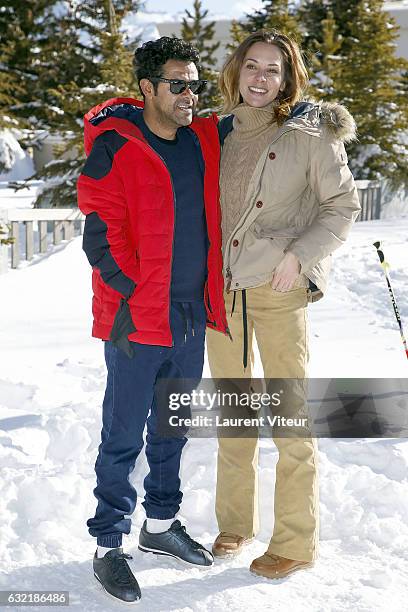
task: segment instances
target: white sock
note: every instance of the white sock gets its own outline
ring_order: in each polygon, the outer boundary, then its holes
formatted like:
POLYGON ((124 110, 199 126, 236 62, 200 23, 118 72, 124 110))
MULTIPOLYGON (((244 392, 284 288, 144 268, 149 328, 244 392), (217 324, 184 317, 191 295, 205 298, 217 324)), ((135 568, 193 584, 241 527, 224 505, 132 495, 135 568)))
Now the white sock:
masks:
POLYGON ((163 520, 157 519, 147 518, 147 524, 146 528, 148 532, 153 533, 162 533, 168 530, 174 522, 175 518, 163 520))
POLYGON ((97 549, 97 558, 101 558, 105 556, 105 554, 111 551, 112 550, 114 550, 114 548, 111 548, 98 546, 97 549))

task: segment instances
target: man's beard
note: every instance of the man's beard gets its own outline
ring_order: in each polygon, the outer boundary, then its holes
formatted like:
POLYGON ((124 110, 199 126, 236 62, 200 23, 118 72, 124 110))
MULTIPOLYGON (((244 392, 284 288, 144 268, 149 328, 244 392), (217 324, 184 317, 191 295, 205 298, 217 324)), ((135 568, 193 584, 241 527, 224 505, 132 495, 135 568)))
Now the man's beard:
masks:
MULTIPOLYGON (((189 115, 183 113, 181 109, 178 114, 175 105, 172 113, 164 111, 159 107, 157 107, 158 119, 162 125, 167 125, 175 128, 186 126, 191 124, 192 118, 190 121, 189 115), (185 119, 183 122, 183 114, 185 119)), ((197 107, 193 104, 191 109, 192 115, 193 118, 196 108, 197 107)))

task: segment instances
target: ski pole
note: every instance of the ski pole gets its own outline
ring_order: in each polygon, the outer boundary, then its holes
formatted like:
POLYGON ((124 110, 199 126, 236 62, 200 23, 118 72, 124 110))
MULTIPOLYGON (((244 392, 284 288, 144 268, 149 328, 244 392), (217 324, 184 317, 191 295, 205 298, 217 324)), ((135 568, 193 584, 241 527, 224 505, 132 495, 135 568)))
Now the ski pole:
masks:
POLYGON ((407 342, 405 337, 401 319, 392 287, 390 278, 388 272, 389 264, 385 260, 384 254, 381 245, 380 241, 377 241, 372 244, 377 250, 377 252, 381 265, 383 268, 385 275, 390 296, 394 310, 395 315, 399 326, 400 333, 406 356, 408 359, 408 349, 407 342))

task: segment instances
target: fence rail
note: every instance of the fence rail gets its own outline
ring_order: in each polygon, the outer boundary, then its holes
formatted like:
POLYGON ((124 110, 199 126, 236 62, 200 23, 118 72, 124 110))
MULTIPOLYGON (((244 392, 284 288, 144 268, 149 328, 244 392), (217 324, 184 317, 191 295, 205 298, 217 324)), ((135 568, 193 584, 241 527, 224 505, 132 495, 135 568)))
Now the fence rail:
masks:
POLYGON ((84 216, 78 209, 12 209, 0 210, 0 224, 10 227, 10 236, 13 240, 11 246, 1 245, 0 272, 7 272, 10 260, 11 268, 17 268, 22 258, 29 261, 33 259, 35 253, 46 253, 50 242, 56 246, 64 240, 70 240, 77 234, 83 234, 84 216))
MULTIPOLYGON (((50 242, 56 246, 63 240, 69 240, 77 234, 83 234, 85 216, 77 209, 58 208, 44 209, 31 209, 12 209, 0 210, 0 225, 11 227, 10 236, 14 241, 12 246, 0 245, 0 273, 8 271, 10 259, 11 268, 17 268, 22 258, 30 261, 36 253, 46 253, 50 242)), ((362 209, 357 221, 365 221, 381 218, 382 189, 380 181, 357 180, 356 184, 362 209)))

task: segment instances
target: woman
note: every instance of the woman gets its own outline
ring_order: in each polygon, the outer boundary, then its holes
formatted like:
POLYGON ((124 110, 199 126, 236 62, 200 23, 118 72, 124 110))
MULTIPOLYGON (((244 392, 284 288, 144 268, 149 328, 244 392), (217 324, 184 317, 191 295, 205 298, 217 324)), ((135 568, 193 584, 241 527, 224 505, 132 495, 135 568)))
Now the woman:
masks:
MULTIPOLYGON (((344 143, 355 139, 355 123, 346 109, 335 103, 299 102, 307 85, 307 74, 297 43, 276 31, 259 31, 247 37, 227 60, 220 77, 220 87, 224 100, 224 112, 233 112, 219 123, 222 148, 220 183, 223 233, 224 272, 226 286, 225 299, 233 342, 209 329, 207 335, 209 363, 213 379, 251 379, 253 361, 252 342, 256 335, 265 378, 296 379, 304 382, 308 358, 307 304, 322 297, 326 287, 331 253, 344 242, 360 208, 354 181, 348 166, 344 143)), ((271 578, 278 578, 312 565, 317 556, 318 540, 317 442, 309 433, 300 437, 273 435, 279 454, 276 475, 273 534, 266 553, 252 562, 250 571, 271 578)), ((213 546, 215 556, 236 555, 258 532, 257 497, 258 437, 242 436, 238 439, 223 437, 219 441, 216 511, 220 532, 213 546)), ((301 383, 297 390, 292 387, 291 408, 300 412, 306 408, 304 388, 301 383)))

